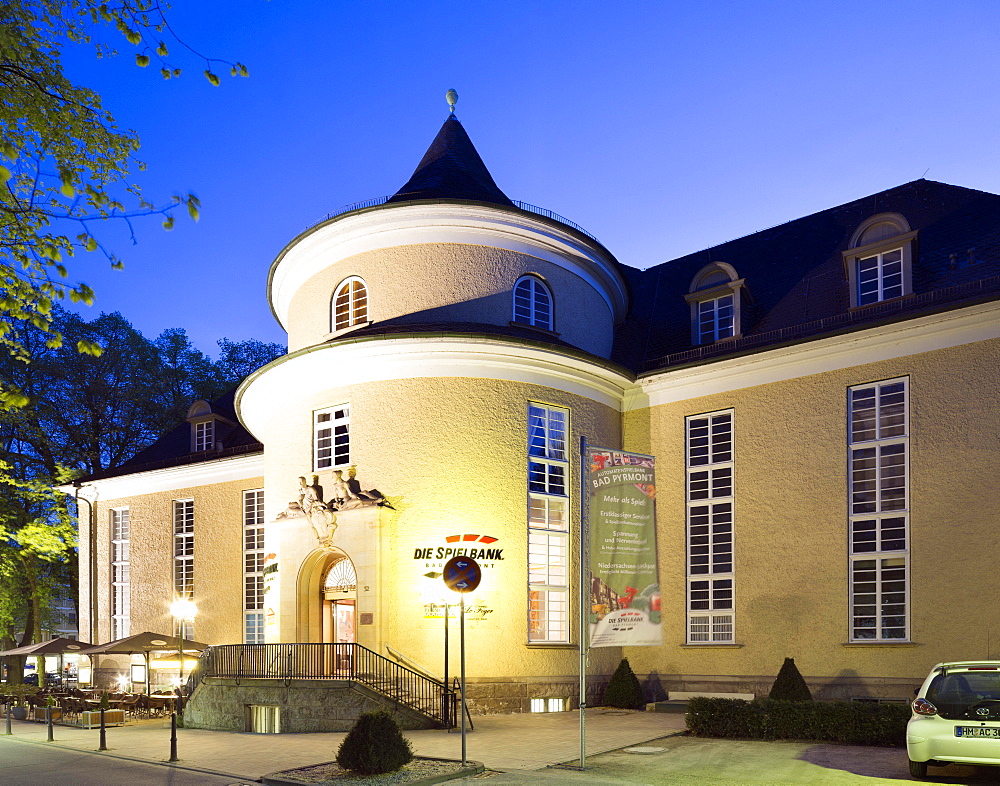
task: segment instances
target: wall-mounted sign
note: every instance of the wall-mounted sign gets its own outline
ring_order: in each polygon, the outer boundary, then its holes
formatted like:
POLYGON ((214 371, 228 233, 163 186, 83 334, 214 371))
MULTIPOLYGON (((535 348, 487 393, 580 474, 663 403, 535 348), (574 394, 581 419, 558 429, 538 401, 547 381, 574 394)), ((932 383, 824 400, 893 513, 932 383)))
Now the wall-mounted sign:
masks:
POLYGON ((427 563, 426 567, 443 567, 445 562, 454 557, 468 557, 483 563, 481 567, 491 567, 494 562, 503 561, 503 547, 492 546, 499 540, 489 535, 469 534, 446 536, 444 545, 433 545, 417 547, 414 552, 413 560, 423 560, 429 563, 439 563, 432 565, 427 563))

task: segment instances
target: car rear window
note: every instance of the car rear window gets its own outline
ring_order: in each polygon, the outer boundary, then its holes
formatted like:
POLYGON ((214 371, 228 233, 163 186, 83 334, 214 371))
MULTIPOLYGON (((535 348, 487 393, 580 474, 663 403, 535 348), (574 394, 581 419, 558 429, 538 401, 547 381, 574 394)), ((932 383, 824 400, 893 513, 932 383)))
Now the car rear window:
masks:
POLYGON ((940 716, 949 719, 976 717, 970 713, 970 709, 984 703, 991 709, 990 717, 1000 717, 1000 670, 949 672, 937 675, 928 689, 926 698, 935 705, 940 716))

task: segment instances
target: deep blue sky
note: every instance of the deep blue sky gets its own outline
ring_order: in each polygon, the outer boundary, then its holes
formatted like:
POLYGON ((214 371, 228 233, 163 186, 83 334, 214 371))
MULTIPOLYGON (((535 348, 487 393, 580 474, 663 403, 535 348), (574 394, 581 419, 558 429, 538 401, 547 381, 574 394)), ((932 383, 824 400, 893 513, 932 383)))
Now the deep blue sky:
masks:
POLYGON ((163 81, 155 69, 134 67, 132 46, 111 34, 122 57, 97 61, 88 50, 66 53, 71 77, 98 90, 121 125, 137 131, 148 170, 135 176, 153 202, 190 190, 203 200, 202 219, 196 224, 181 218, 169 234, 154 220, 137 223, 138 245, 114 243, 126 270, 110 272, 93 254, 74 259, 72 273, 98 290, 97 310, 120 311, 148 336, 168 327, 185 327, 199 347, 213 354, 219 337, 285 342, 264 298, 267 269, 280 249, 302 229, 342 205, 395 192, 406 180, 448 113, 443 94, 452 86, 461 94, 457 112, 499 185, 509 196, 559 212, 590 230, 626 265, 645 267, 924 176, 986 191, 1000 192, 1000 79, 1000 4, 993 2, 619 2, 292 0, 176 0, 170 19, 179 35, 202 53, 247 63, 252 76, 210 87, 196 58, 174 57, 187 70, 180 79, 163 81))

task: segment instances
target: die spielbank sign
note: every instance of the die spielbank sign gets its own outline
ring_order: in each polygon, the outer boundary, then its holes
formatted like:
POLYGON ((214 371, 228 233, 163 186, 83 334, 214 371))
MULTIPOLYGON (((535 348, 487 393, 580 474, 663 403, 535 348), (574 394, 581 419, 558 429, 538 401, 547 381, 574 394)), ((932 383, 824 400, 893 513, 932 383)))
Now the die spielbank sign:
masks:
MULTIPOLYGON (((442 542, 430 542, 414 549, 413 560, 423 568, 424 619, 444 618, 447 603, 449 618, 458 619, 458 605, 456 600, 446 598, 441 581, 443 567, 451 557, 463 556, 475 559, 484 570, 484 579, 503 564, 504 548, 497 538, 488 535, 470 534, 448 535, 442 542)), ((488 623, 493 615, 493 597, 496 581, 483 580, 484 586, 467 597, 465 608, 466 621, 476 623, 488 623)))
POLYGON ((585 468, 588 509, 590 606, 589 623, 591 647, 661 645, 662 641, 660 618, 660 595, 657 566, 655 504, 655 459, 650 456, 588 446, 585 468))

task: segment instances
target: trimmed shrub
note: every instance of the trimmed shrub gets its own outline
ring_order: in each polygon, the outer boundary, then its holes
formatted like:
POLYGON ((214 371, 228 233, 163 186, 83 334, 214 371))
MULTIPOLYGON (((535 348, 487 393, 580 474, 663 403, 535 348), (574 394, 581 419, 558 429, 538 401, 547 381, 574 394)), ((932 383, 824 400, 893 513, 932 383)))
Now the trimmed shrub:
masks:
POLYGON ((361 714, 339 748, 336 757, 337 765, 361 774, 368 775, 392 772, 399 769, 413 759, 412 749, 392 715, 383 710, 361 714))
POLYGON ((770 699, 793 701, 812 701, 811 693, 804 679, 795 665, 793 658, 786 658, 773 684, 769 694, 770 699))
POLYGON ((697 736, 760 740, 800 740, 836 742, 846 744, 880 746, 899 746, 904 744, 906 725, 911 716, 910 705, 844 701, 830 702, 795 702, 762 698, 751 701, 697 697, 688 701, 686 720, 688 730, 697 736))
POLYGON ((627 659, 623 658, 610 680, 604 694, 602 705, 626 709, 639 709, 644 707, 645 703, 642 687, 631 668, 627 659))

